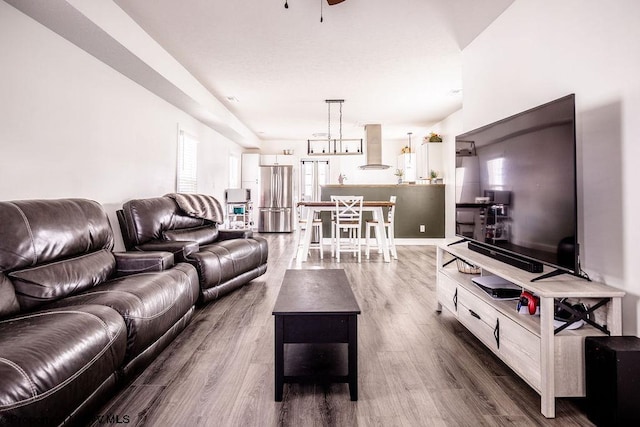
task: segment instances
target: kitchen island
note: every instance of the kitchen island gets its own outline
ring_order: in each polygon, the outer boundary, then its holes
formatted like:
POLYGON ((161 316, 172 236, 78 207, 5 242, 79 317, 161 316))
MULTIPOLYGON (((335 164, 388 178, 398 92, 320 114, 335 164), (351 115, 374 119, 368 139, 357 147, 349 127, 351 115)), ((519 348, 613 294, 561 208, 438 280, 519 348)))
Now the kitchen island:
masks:
MULTIPOLYGON (((445 234, 445 188, 444 184, 418 185, 410 184, 388 185, 354 185, 326 185, 321 187, 321 200, 330 200, 330 195, 362 195, 364 200, 379 201, 389 200, 391 196, 396 195, 395 228, 395 238, 442 238, 445 234), (420 232, 420 225, 424 225, 424 232, 420 232)), ((367 214, 363 214, 363 220, 368 219, 367 214)), ((330 235, 328 227, 324 236, 330 235)))

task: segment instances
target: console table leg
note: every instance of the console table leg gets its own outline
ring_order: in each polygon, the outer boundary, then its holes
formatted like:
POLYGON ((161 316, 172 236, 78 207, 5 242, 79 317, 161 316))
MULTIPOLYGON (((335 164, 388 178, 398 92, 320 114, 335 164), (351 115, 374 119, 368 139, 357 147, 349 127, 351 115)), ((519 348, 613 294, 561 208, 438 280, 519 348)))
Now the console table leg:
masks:
POLYGON ((282 401, 284 381, 284 345, 283 341, 284 329, 284 321, 283 316, 276 315, 275 318, 275 401, 282 401))
POLYGON ((622 298, 612 298, 608 311, 607 320, 607 325, 612 336, 617 336, 622 335, 622 298))
POLYGON ((540 301, 541 339, 541 411, 544 416, 548 418, 555 418, 555 355, 553 318, 554 312, 554 298, 550 297, 542 297, 540 301))

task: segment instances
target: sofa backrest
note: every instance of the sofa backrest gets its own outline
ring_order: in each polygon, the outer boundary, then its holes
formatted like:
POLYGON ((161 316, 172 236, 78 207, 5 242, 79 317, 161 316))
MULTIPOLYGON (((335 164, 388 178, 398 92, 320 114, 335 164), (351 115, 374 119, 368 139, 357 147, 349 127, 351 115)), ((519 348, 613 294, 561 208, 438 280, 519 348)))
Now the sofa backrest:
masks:
POLYGON ((103 249, 111 250, 113 246, 113 233, 107 216, 100 204, 94 201, 82 199, 61 199, 57 200, 33 200, 0 202, 0 271, 8 271, 28 267, 103 249))
POLYGON ((59 199, 55 200, 32 200, 0 202, 0 289, 0 293, 8 294, 8 281, 12 284, 21 308, 28 309, 82 290, 106 280, 115 270, 115 261, 112 252, 114 242, 112 229, 107 216, 100 204, 94 201, 82 199, 59 199))
POLYGON ((126 246, 130 249, 136 246, 152 241, 167 240, 166 232, 175 230, 192 229, 203 227, 210 225, 215 229, 215 225, 204 219, 190 216, 181 210, 172 198, 165 196, 156 198, 134 199, 125 203, 119 215, 123 237, 126 246))

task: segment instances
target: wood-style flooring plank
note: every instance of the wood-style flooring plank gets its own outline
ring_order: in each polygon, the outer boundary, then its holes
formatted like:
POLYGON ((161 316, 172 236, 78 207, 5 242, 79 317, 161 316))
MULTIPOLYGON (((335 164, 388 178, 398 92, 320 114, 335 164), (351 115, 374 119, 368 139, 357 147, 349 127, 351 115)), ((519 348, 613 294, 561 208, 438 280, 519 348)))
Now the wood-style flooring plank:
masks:
POLYGON ((386 264, 378 253, 359 263, 348 255, 337 264, 326 249, 324 261, 313 250, 307 264, 294 261, 294 236, 290 234, 263 234, 269 242, 270 253, 267 272, 247 285, 218 300, 197 309, 192 321, 140 376, 106 403, 97 415, 126 416, 132 426, 395 426, 590 426, 579 399, 557 399, 557 419, 547 420, 540 413, 540 397, 447 312, 436 313, 435 248, 430 246, 398 246, 399 259, 386 264), (362 312, 358 319, 359 349, 359 401, 351 402, 347 384, 285 384, 282 402, 274 402, 274 320, 271 314, 285 271, 290 268, 343 268, 346 273, 362 312))

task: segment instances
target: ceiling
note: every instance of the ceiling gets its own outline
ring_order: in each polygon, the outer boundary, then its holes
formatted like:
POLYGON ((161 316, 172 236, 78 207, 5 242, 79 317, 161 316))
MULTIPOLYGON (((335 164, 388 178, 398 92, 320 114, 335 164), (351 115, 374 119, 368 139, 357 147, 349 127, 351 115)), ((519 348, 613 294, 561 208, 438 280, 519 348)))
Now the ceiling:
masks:
MULTIPOLYGON (((381 123, 386 138, 404 138, 409 131, 419 135, 435 123, 460 108, 462 103, 461 50, 511 4, 514 0, 494 0, 479 2, 475 0, 351 0, 332 6, 321 0, 288 0, 288 8, 284 7, 285 0, 193 0, 188 2, 171 0, 113 0, 153 38, 183 65, 218 99, 262 140, 305 140, 328 132, 328 115, 326 99, 343 99, 343 137, 361 138, 366 123, 381 123)), ((337 133, 338 111, 332 106, 332 137, 337 133)))
MULTIPOLYGON (((125 75, 243 146, 254 147, 261 141, 299 141, 327 138, 329 117, 326 99, 343 99, 342 136, 346 138, 363 138, 365 123, 382 124, 382 139, 405 139, 410 131, 418 138, 427 134, 431 126, 462 107, 461 57, 463 49, 515 0, 348 0, 330 7, 324 0, 287 0, 289 7, 284 8, 285 0, 191 0, 187 1, 163 0, 115 0, 111 2, 75 0, 4 0, 125 75), (219 101, 219 106, 193 98, 163 76, 163 70, 155 70, 141 57, 122 42, 122 37, 136 33, 128 26, 136 24, 169 53, 219 101), (113 13, 118 7, 137 24, 120 22, 113 13)), ((338 138, 339 108, 331 103, 331 138, 338 138)))

